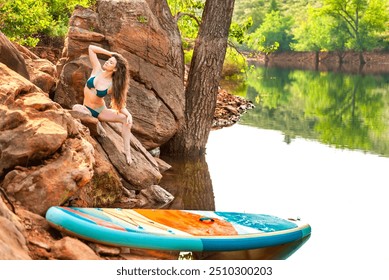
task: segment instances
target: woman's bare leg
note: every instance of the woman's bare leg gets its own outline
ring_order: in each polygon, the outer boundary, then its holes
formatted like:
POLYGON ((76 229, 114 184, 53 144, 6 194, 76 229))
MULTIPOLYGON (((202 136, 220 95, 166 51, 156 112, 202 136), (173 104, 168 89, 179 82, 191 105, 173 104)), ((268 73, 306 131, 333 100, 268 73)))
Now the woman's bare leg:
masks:
POLYGON ((132 164, 133 161, 131 155, 130 143, 131 131, 131 124, 125 123, 124 123, 122 125, 122 135, 124 143, 124 151, 126 158, 128 164, 132 164))
MULTIPOLYGON (((79 104, 75 104, 72 108, 72 110, 76 111, 92 116, 91 112, 83 105, 79 104)), ((97 132, 100 136, 104 137, 106 136, 106 132, 101 123, 99 121, 97 124, 97 132)))
POLYGON ((90 111, 83 105, 79 104, 75 104, 74 106, 73 104, 72 110, 77 111, 82 113, 87 114, 91 116, 92 116, 90 111))
POLYGON ((119 113, 114 110, 109 109, 105 109, 99 114, 98 118, 100 121, 111 122, 121 122, 122 124, 122 135, 124 147, 124 152, 126 159, 127 163, 130 164, 133 162, 131 154, 130 144, 130 140, 132 123, 127 123, 127 119, 125 115, 121 113, 119 113))

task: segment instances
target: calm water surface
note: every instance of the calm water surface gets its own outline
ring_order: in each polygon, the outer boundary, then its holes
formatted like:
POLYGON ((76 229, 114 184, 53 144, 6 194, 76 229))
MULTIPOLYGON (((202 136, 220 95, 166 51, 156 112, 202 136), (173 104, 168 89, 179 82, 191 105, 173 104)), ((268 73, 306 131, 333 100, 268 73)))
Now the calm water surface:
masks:
POLYGON ((178 164, 170 178, 182 178, 170 190, 178 197, 171 207, 195 209, 215 209, 221 211, 237 211, 273 214, 288 217, 299 217, 312 225, 312 237, 288 259, 300 263, 309 263, 311 268, 322 269, 325 262, 332 265, 321 274, 338 280, 340 275, 330 274, 333 269, 347 267, 342 276, 359 275, 371 278, 377 270, 371 269, 371 263, 389 263, 389 248, 387 215, 389 211, 388 195, 389 135, 389 75, 373 76, 348 75, 339 73, 331 73, 258 68, 249 73, 245 85, 230 90, 253 101, 257 107, 246 113, 238 125, 210 132, 205 161, 185 166, 178 164))

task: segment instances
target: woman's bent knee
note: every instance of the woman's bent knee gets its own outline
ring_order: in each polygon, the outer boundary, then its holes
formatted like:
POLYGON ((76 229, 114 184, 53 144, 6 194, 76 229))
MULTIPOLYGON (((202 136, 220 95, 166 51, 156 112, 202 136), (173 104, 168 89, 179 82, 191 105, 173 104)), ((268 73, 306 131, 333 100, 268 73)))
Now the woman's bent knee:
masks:
POLYGON ((72 110, 75 111, 90 115, 92 115, 90 111, 83 105, 79 104, 75 104, 74 106, 73 104, 72 110))

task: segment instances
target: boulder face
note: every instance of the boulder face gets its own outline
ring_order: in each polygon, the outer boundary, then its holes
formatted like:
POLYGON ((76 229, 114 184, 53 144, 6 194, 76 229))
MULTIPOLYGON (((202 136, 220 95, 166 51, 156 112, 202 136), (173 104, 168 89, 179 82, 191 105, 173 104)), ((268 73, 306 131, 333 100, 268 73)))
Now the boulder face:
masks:
MULTIPOLYGON (((52 99, 57 81, 57 70, 53 64, 47 60, 41 59, 24 47, 12 43, 4 36, 1 40, 7 48, 11 57, 19 57, 22 65, 28 72, 29 80, 10 68, 14 66, 13 61, 6 60, 7 64, 0 63, 0 77, 2 81, 0 85, 0 188, 32 213, 43 215, 50 206, 66 203, 70 205, 77 200, 77 204, 87 207, 107 207, 115 203, 123 207, 129 207, 145 200, 128 191, 148 189, 158 184, 162 176, 159 169, 160 165, 135 136, 131 134, 131 152, 134 162, 131 166, 126 163, 123 151, 122 126, 116 123, 103 123, 107 134, 99 133, 99 120, 81 113, 65 109, 52 99)), ((82 80, 90 69, 88 56, 83 55, 64 65, 62 73, 70 73, 74 81, 82 80)), ((93 19, 90 15, 86 13, 87 19, 93 19)), ((89 13, 95 12, 83 9, 89 13)))
MULTIPOLYGON (((182 61, 181 57, 173 59, 175 51, 180 56, 179 43, 170 43, 169 47, 161 47, 158 53, 149 54, 145 51, 143 58, 138 53, 142 48, 135 45, 130 48, 121 41, 107 35, 98 12, 78 7, 72 19, 73 23, 68 36, 64 56, 56 67, 50 61, 41 59, 27 49, 11 42, 6 37, 0 38, 1 59, 6 45, 9 56, 20 59, 15 69, 16 60, 4 60, 4 64, 0 61, 0 159, 0 244, 0 259, 95 259, 96 255, 91 252, 83 256, 84 248, 71 240, 53 241, 52 230, 44 219, 45 212, 50 206, 57 205, 88 207, 120 207, 124 208, 141 207, 158 208, 170 203, 174 197, 157 185, 162 177, 161 172, 170 167, 161 160, 156 160, 147 149, 158 145, 173 135, 182 119, 183 111, 183 92, 182 73, 179 66, 182 61), (131 135, 131 152, 134 162, 130 166, 125 162, 120 123, 102 123, 107 134, 101 133, 98 120, 87 115, 65 108, 77 103, 82 103, 82 89, 91 69, 85 51, 92 42, 123 54, 130 62, 139 61, 130 65, 132 78, 128 104, 138 128, 137 136, 131 135), (83 249, 75 255, 69 249, 75 246, 83 249), (17 209, 16 216, 7 208, 17 209), (27 70, 27 75, 23 75, 21 68, 27 70), (60 78, 60 84, 57 92, 56 85, 60 78), (54 96, 64 107, 53 100, 54 96)), ((177 33, 164 32, 162 26, 171 28, 171 18, 165 3, 146 1, 126 1, 98 2, 99 10, 106 5, 113 5, 118 14, 129 8, 125 14, 138 13, 135 24, 142 24, 150 37, 155 36, 159 38, 144 50, 157 50, 157 44, 169 44, 170 40, 162 37, 177 33)), ((124 24, 130 23, 129 19, 123 16, 124 24)))
POLYGON ((48 95, 35 85, 0 62, 0 77, 3 82, 0 87, 0 184, 10 196, 17 200, 27 209, 42 216, 50 206, 62 204, 86 187, 86 192, 82 195, 85 202, 84 206, 105 206, 121 200, 124 191, 122 186, 140 190, 157 184, 162 177, 156 161, 134 136, 131 136, 131 146, 134 164, 127 166, 122 150, 122 139, 120 135, 121 125, 103 123, 108 134, 104 137, 98 137, 100 144, 91 137, 88 130, 65 109, 50 99, 48 95))
POLYGON ((18 52, 16 48, 1 31, 0 34, 0 62, 6 65, 8 65, 8 67, 27 79, 29 79, 29 73, 28 73, 26 65, 22 55, 18 52))
POLYGON ((3 82, 0 87, 0 178, 4 177, 3 186, 8 193, 36 213, 43 214, 49 206, 61 204, 73 193, 88 183, 93 176, 94 152, 93 146, 83 138, 79 137, 79 129, 75 120, 56 103, 51 100, 45 92, 15 72, 0 63, 0 76, 3 82))
POLYGON ((70 20, 70 25, 62 58, 57 66, 60 73, 59 81, 54 100, 66 108, 70 108, 75 104, 83 102, 83 88, 91 70, 87 49, 90 44, 98 45, 121 54, 129 61, 131 79, 127 103, 127 107, 133 116, 134 123, 132 132, 147 150, 160 146, 170 139, 176 132, 183 120, 185 103, 184 94, 184 70, 183 55, 180 34, 168 7, 165 1, 140 0, 132 1, 118 1, 98 0, 96 4, 96 11, 81 7, 76 8, 70 20))
POLYGON ((27 242, 23 234, 24 230, 22 225, 19 220, 17 216, 11 212, 0 197, 0 245, 0 260, 26 260, 31 259, 27 252, 27 242))

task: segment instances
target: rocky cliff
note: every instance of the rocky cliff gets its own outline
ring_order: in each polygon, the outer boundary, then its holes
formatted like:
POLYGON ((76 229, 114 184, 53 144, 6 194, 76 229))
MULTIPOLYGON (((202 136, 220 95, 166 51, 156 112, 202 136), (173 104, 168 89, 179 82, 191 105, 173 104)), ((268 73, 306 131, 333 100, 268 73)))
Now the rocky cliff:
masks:
POLYGON ((0 210, 1 225, 0 230, 0 259, 48 259, 99 259, 99 255, 90 249, 90 254, 66 255, 66 246, 83 248, 84 244, 75 240, 53 235, 43 217, 51 205, 76 205, 88 207, 162 207, 174 198, 158 185, 163 171, 169 168, 168 164, 152 156, 148 150, 155 148, 169 139, 176 131, 182 119, 184 106, 183 89, 183 62, 179 35, 167 6, 157 1, 97 1, 96 10, 78 7, 74 12, 62 57, 56 66, 48 60, 42 59, 23 47, 12 44, 4 35, 0 33, 0 76, 2 81, 0 87, 0 184, 1 189, 0 210), (122 151, 122 140, 119 125, 108 123, 103 124, 108 136, 104 137, 97 134, 97 120, 70 110, 71 106, 82 101, 82 89, 91 69, 86 53, 89 44, 95 44, 123 54, 130 63, 132 76, 127 106, 135 118, 131 146, 134 163, 127 166, 122 151))
POLYGON ((58 66, 60 70, 59 83, 54 97, 55 101, 65 108, 71 108, 73 104, 82 103, 83 95, 83 88, 91 70, 87 53, 88 45, 93 44, 98 45, 121 54, 129 61, 131 80, 127 105, 134 118, 133 133, 142 143, 145 148, 150 149, 160 146, 173 136, 183 119, 184 105, 184 65, 180 34, 167 6, 164 2, 156 1, 106 1, 102 0, 97 2, 96 10, 87 9, 80 7, 76 8, 70 20, 69 32, 65 44, 62 57, 58 66))

